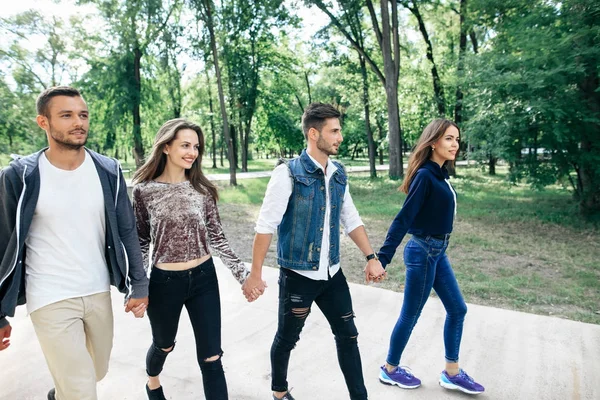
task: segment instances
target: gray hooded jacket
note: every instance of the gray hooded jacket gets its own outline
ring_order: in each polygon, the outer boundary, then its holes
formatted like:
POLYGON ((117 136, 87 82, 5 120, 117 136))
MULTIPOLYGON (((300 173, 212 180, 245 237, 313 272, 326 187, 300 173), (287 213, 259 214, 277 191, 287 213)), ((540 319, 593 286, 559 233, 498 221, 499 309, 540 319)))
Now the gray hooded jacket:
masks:
MULTIPOLYGON (((14 316, 16 306, 25 304, 25 263, 26 251, 25 240, 29 231, 39 195, 40 185, 40 177, 38 163, 43 149, 37 153, 12 161, 8 167, 0 171, 0 328, 9 324, 5 316, 14 316)), ((104 196, 106 223, 106 243, 105 252, 111 284, 117 287, 128 298, 143 298, 148 296, 148 280, 144 269, 134 214, 128 197, 126 184, 117 161, 86 149, 93 160, 99 176, 104 196)))

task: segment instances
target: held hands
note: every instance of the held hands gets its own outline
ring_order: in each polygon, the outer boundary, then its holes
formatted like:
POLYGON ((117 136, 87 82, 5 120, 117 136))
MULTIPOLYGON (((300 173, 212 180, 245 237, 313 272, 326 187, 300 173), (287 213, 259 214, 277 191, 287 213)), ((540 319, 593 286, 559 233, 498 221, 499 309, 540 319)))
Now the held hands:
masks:
POLYGON ((368 261, 364 270, 365 276, 365 280, 367 283, 374 282, 378 283, 382 281, 387 277, 387 273, 383 267, 378 259, 372 259, 368 261))
POLYGON ((0 351, 4 350, 10 346, 10 339, 12 328, 10 324, 0 328, 0 351))
POLYGON ((148 302, 148 297, 138 299, 130 298, 125 305, 125 312, 132 312, 136 318, 143 318, 145 312, 147 308, 148 302))
POLYGON ((263 294, 267 287, 266 281, 263 281, 260 276, 256 276, 250 273, 242 286, 242 290, 248 302, 252 302, 259 298, 263 294))

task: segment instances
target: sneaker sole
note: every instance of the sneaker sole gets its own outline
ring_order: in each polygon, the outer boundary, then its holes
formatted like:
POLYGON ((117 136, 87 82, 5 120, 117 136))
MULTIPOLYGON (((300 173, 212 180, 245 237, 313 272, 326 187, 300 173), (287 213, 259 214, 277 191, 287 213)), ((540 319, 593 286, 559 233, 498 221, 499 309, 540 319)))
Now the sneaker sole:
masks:
POLYGON ((383 378, 382 376, 379 376, 379 381, 384 384, 393 386, 397 386, 404 389, 415 389, 419 387, 420 385, 413 386, 409 386, 401 384, 397 382, 387 378, 383 378))
POLYGON ((447 382, 441 379, 439 381, 440 386, 447 389, 452 390, 458 390, 468 394, 475 395, 483 393, 483 392, 469 390, 457 385, 450 382, 447 382))

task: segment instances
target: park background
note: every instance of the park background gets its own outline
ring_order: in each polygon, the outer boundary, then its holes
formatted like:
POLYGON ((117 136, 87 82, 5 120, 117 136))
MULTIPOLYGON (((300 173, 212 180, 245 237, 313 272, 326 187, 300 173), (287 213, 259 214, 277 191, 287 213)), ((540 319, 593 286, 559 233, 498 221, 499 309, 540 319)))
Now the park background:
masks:
MULTIPOLYGON (((600 33, 600 3, 588 0, 327 1, 235 0, 84 0, 78 1, 26 0, 2 4, 0 11, 0 168, 8 165, 12 155, 32 153, 46 144, 45 134, 35 125, 35 97, 46 87, 63 84, 81 88, 91 113, 89 148, 120 159, 128 176, 147 156, 156 131, 165 120, 183 116, 202 125, 206 137, 205 172, 229 174, 220 184, 221 192, 220 211, 229 239, 244 261, 250 261, 253 227, 268 179, 237 180, 239 172, 271 170, 277 158, 296 156, 305 144, 299 123, 304 107, 312 101, 332 102, 342 114, 344 140, 338 157, 348 166, 369 166, 366 173, 351 174, 351 192, 376 249, 383 243, 388 226, 405 198, 398 190, 412 146, 429 120, 441 116, 455 120, 461 128, 461 155, 452 182, 459 194, 458 214, 449 252, 467 302, 476 303, 600 324, 600 33)), ((361 283, 363 263, 360 252, 343 239, 345 270, 350 280, 361 283)), ((400 248, 382 287, 402 291, 404 273, 400 248)), ((272 250, 267 263, 276 265, 272 250)))

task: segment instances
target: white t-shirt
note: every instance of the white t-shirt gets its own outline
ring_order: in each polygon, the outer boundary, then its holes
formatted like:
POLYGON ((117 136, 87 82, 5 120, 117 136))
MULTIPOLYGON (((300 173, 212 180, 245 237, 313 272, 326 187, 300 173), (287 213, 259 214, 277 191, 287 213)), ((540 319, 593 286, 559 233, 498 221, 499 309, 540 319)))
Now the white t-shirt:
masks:
POLYGON ((29 313, 47 305, 70 298, 86 296, 110 290, 110 279, 105 257, 105 212, 103 192, 96 168, 90 156, 86 151, 84 163, 73 171, 59 169, 51 164, 43 153, 39 157, 40 189, 39 196, 29 232, 25 242, 26 246, 26 285, 27 307, 29 313))

